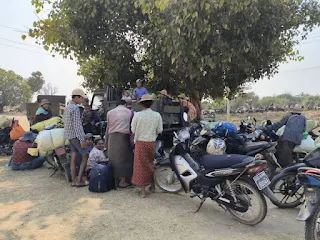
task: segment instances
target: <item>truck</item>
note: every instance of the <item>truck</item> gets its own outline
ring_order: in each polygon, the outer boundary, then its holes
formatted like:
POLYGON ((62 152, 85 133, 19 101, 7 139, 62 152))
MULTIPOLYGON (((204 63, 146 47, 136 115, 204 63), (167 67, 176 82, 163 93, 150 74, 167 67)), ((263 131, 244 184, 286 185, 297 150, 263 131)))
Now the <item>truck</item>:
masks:
MULTIPOLYGON (((179 101, 174 101, 169 105, 163 105, 160 100, 155 100, 151 108, 155 111, 159 112, 162 117, 163 123, 163 132, 162 137, 166 146, 164 147, 171 147, 172 143, 173 136, 173 132, 178 130, 182 128, 186 123, 183 118, 184 108, 179 101)), ((103 107, 103 112, 106 117, 107 112, 113 109, 117 106, 117 101, 121 100, 123 89, 113 87, 107 84, 106 89, 101 89, 94 91, 91 102, 91 107, 93 111, 97 111, 103 107)), ((132 105, 133 111, 137 112, 141 111, 141 108, 137 102, 138 101, 133 100, 132 105)))
POLYGON ((37 110, 40 106, 40 102, 44 99, 46 99, 51 103, 50 107, 53 116, 61 116, 63 115, 63 111, 65 104, 66 100, 66 96, 60 95, 38 95, 37 98, 36 102, 32 103, 26 103, 27 117, 30 123, 30 125, 33 125, 34 121, 35 114, 37 110))

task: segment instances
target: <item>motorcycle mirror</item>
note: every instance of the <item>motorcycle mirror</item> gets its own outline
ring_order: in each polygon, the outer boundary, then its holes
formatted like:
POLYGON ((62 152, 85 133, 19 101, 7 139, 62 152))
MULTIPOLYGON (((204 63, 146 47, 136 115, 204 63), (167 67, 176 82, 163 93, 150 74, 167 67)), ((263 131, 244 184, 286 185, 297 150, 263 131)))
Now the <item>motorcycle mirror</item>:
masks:
POLYGON ((186 112, 184 112, 183 115, 184 122, 185 120, 187 123, 188 117, 188 116, 186 112))

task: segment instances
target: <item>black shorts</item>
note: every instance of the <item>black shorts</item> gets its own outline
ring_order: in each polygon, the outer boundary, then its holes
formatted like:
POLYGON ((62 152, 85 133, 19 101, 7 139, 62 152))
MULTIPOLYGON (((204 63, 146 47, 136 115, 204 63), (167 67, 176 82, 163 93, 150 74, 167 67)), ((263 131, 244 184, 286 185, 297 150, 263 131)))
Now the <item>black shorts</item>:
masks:
POLYGON ((88 155, 88 151, 87 148, 81 148, 80 140, 76 138, 74 138, 69 140, 70 144, 71 153, 72 152, 77 153, 79 153, 82 155, 80 156, 84 156, 88 155))

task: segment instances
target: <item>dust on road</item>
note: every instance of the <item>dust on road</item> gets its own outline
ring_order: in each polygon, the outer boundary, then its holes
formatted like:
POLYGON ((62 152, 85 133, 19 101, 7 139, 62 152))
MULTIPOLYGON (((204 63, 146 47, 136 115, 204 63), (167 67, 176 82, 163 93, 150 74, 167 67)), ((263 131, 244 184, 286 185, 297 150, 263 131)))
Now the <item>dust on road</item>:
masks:
POLYGON ((303 232, 304 224, 295 220, 299 209, 280 210, 270 204, 267 218, 260 224, 254 227, 245 226, 237 222, 226 212, 208 200, 198 214, 192 213, 197 208, 199 201, 190 198, 184 194, 174 195, 157 192, 145 199, 139 198, 135 189, 119 190, 99 194, 90 193, 87 188, 71 188, 64 178, 62 174, 57 174, 50 179, 49 176, 52 171, 44 167, 33 171, 14 172, 5 167, 8 158, 0 158, 0 239, 6 240, 17 239, 68 239, 85 240, 90 239, 94 240, 107 239, 120 240, 171 239, 211 239, 218 240, 223 239, 248 240, 252 239, 259 240, 294 240, 303 239, 303 232))

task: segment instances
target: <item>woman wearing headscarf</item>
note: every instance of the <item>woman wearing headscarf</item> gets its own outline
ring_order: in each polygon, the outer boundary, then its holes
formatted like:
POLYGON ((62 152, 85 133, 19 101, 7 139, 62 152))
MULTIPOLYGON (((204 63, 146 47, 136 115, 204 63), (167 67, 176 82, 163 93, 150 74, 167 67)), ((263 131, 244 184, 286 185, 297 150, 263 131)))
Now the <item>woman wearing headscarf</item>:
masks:
POLYGON ((151 192, 155 192, 155 185, 153 180, 153 176, 154 170, 153 163, 155 151, 155 142, 158 134, 162 133, 163 129, 163 125, 161 115, 157 112, 150 109, 153 103, 153 97, 148 94, 144 94, 139 102, 139 103, 142 108, 142 111, 137 113, 133 118, 131 125, 131 130, 135 135, 134 139, 135 143, 134 166, 132 181, 132 183, 140 187, 141 189, 140 193, 140 197, 145 198, 146 196, 146 191, 145 189, 146 185, 151 184, 151 192))

